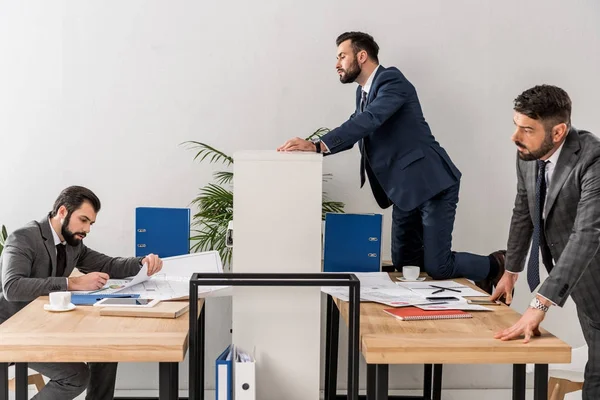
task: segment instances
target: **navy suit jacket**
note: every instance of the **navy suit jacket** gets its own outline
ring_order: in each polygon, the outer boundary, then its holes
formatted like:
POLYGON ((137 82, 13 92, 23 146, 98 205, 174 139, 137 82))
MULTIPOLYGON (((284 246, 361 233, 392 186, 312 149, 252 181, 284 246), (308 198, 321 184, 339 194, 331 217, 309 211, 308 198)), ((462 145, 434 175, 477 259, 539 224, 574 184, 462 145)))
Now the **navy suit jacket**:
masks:
MULTIPOLYGON (((359 112, 361 87, 356 88, 356 110, 349 120, 323 136, 322 140, 333 154, 350 149, 356 143, 364 139, 368 164, 380 185, 391 202, 402 210, 410 211, 460 181, 461 174, 445 151, 435 139, 423 115, 420 103, 414 87, 396 67, 385 68, 380 66, 374 78, 364 111, 359 112)), ((376 199, 382 207, 391 205, 384 199, 373 190, 376 199)))

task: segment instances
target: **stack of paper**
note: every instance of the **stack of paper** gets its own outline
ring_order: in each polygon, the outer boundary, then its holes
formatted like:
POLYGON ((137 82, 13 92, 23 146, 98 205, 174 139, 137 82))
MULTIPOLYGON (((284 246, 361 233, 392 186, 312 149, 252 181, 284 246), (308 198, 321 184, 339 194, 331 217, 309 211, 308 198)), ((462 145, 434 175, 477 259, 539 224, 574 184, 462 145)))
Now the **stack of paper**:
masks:
MULTIPOLYGON (((167 300, 189 298, 189 283, 191 276, 195 273, 223 273, 221 260, 218 251, 209 251, 200 253, 164 258, 162 270, 158 273, 150 277, 147 274, 147 268, 145 264, 136 276, 128 279, 109 279, 104 287, 100 290, 88 292, 75 292, 82 294, 112 294, 116 293, 125 295, 130 294, 136 294, 143 298, 167 300)), ((214 292, 229 287, 227 286, 200 286, 198 290, 200 297, 205 296, 214 292)))

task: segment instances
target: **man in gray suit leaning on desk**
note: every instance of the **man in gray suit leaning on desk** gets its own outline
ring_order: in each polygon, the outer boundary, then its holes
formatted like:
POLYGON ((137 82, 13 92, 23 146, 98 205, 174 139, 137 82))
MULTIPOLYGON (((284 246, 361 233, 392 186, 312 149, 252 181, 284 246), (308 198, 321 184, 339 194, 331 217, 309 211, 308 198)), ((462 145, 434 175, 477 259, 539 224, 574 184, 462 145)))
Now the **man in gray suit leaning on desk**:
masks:
MULTIPOLYGON (((71 186, 62 191, 48 216, 39 221, 33 221, 9 235, 0 260, 0 324, 5 321, 35 299, 54 291, 89 291, 102 288, 110 277, 121 278, 136 275, 143 264, 147 264, 149 276, 162 269, 162 261, 158 256, 151 254, 143 258, 113 258, 90 249, 81 242, 90 231, 100 209, 100 200, 91 190, 78 186, 71 186), (78 277, 68 277, 76 266, 85 275, 78 277)), ((87 388, 86 400, 104 400, 113 399, 117 368, 117 363, 28 363, 29 367, 50 378, 50 382, 32 399, 41 400, 61 400, 74 399, 87 388)))
POLYGON ((600 246, 600 140, 589 132, 575 129, 571 124, 571 100, 565 91, 555 86, 543 85, 528 89, 515 99, 514 118, 516 129, 512 139, 518 147, 517 170, 518 184, 507 248, 505 271, 492 297, 496 299, 505 294, 510 303, 513 287, 524 265, 530 242, 531 252, 527 268, 527 281, 532 292, 539 288, 528 309, 515 325, 496 334, 496 338, 506 340, 525 335, 525 343, 539 333, 538 327, 551 305, 563 306, 570 294, 574 300, 585 339, 589 348, 589 357, 585 372, 583 400, 600 399, 600 255, 598 251, 600 246), (540 285, 540 252, 542 261, 549 273, 548 278, 540 285))

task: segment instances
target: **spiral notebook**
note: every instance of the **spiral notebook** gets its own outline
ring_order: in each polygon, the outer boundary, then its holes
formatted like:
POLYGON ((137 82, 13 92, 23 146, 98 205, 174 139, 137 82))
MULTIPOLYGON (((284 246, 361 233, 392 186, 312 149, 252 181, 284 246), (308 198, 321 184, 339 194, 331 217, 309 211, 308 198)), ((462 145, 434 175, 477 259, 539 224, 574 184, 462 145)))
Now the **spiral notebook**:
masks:
POLYGON ((459 310, 442 310, 428 311, 413 307, 407 307, 405 308, 394 308, 384 309, 383 311, 403 321, 426 320, 451 319, 472 318, 472 314, 459 310))

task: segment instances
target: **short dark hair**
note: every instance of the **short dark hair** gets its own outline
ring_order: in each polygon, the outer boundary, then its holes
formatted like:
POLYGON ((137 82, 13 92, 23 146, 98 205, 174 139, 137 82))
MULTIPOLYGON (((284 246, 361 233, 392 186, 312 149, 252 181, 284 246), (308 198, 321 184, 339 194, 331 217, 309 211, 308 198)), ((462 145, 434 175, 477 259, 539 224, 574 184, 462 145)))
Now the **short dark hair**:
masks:
POLYGON ((99 198, 90 190, 81 186, 70 186, 62 191, 56 200, 53 209, 50 213, 50 217, 56 216, 60 207, 65 206, 69 214, 69 215, 80 207, 86 200, 90 203, 97 214, 100 211, 101 205, 99 198))
POLYGON ((547 130, 560 123, 564 123, 569 127, 571 123, 571 115, 572 103, 568 94, 562 89, 558 87, 544 84, 536 86, 525 91, 514 100, 514 110, 531 118, 537 120, 542 120, 547 130))
POLYGON ((352 46, 355 55, 360 51, 364 50, 373 61, 379 63, 378 57, 379 47, 371 35, 361 32, 356 32, 355 31, 342 33, 336 40, 336 45, 338 46, 347 40, 351 41, 352 46))

